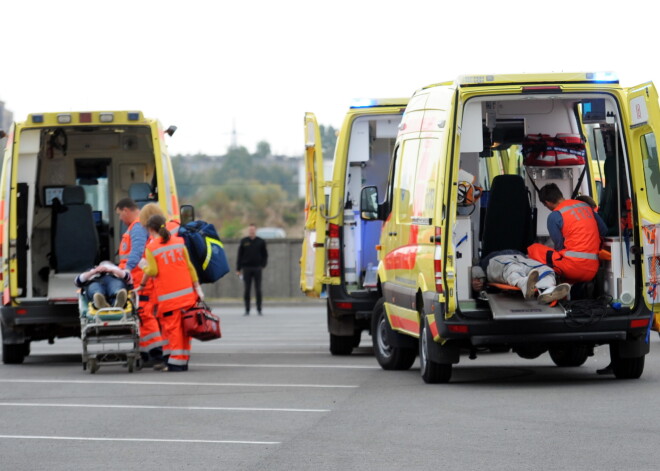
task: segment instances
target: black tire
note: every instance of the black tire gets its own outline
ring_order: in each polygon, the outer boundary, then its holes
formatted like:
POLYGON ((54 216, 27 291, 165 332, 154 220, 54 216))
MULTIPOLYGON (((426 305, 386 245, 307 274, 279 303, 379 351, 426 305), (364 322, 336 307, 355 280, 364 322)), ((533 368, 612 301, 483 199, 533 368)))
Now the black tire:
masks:
POLYGON ((417 355, 416 349, 397 347, 393 346, 391 340, 396 333, 390 327, 384 307, 384 300, 381 298, 376 304, 372 316, 372 338, 374 353, 378 362, 383 369, 388 370, 406 370, 410 368, 414 362, 417 355))
POLYGON ((341 336, 330 334, 330 351, 332 355, 339 356, 344 356, 349 355, 352 353, 354 342, 354 336, 341 336))
POLYGON ((618 352, 613 352, 612 350, 613 346, 610 346, 612 371, 617 379, 638 379, 643 373, 645 361, 645 354, 640 357, 624 358, 619 357, 618 352))
POLYGON ((585 345, 563 345, 549 348, 549 353, 552 360, 557 367, 579 367, 585 363, 590 353, 590 348, 585 345))
POLYGON ((25 358, 25 344, 3 344, 2 350, 3 354, 3 364, 22 364, 25 358))
POLYGON ((433 342, 428 326, 428 321, 424 318, 421 324, 419 347, 420 369, 421 376, 425 383, 429 384, 446 383, 451 379, 453 364, 442 364, 434 362, 429 358, 429 342, 433 342))

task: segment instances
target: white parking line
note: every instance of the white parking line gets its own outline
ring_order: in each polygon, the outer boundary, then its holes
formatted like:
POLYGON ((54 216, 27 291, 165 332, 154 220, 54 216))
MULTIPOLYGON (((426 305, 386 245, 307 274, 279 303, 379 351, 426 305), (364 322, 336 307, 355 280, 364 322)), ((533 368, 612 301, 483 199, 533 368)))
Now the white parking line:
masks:
POLYGON ((357 385, 332 385, 310 384, 245 383, 215 383, 193 382, 146 381, 125 381, 93 380, 66 380, 44 379, 0 379, 0 383, 21 383, 44 384, 78 384, 133 385, 162 386, 196 386, 219 387, 245 387, 266 388, 270 387, 281 388, 303 388, 326 389, 354 389, 360 387, 357 385))
POLYGON ((371 369, 380 370, 380 367, 363 365, 335 365, 313 364, 251 364, 229 363, 195 363, 195 366, 217 367, 240 368, 308 368, 331 369, 371 369))
POLYGON ((283 408, 226 407, 185 406, 168 406, 146 405, 129 405, 107 404, 80 404, 58 403, 32 403, 10 402, 0 402, 0 407, 59 407, 82 408, 97 408, 120 409, 147 409, 170 410, 182 410, 223 411, 236 411, 279 412, 293 412, 326 413, 331 411, 327 409, 305 409, 283 408))
POLYGON ((101 437, 78 437, 56 436, 12 435, 0 435, 0 439, 22 439, 45 440, 64 440, 87 441, 106 441, 129 442, 151 442, 174 443, 187 443, 210 444, 234 444, 257 445, 277 445, 282 442, 259 441, 225 440, 204 440, 182 439, 167 439, 145 438, 123 438, 101 437))

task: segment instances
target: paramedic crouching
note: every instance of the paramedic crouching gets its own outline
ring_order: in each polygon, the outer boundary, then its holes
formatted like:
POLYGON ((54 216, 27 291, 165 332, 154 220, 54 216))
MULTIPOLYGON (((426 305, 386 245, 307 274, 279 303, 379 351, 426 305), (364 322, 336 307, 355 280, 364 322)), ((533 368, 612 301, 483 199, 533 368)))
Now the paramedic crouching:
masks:
POLYGON ((539 199, 551 212, 547 220, 549 234, 554 244, 554 249, 538 243, 533 244, 527 248, 529 257, 552 268, 565 281, 572 284, 591 281, 596 275, 599 265, 598 255, 601 244, 601 238, 607 234, 607 227, 590 205, 579 200, 565 199, 556 184, 552 183, 542 187, 539 192, 539 199))

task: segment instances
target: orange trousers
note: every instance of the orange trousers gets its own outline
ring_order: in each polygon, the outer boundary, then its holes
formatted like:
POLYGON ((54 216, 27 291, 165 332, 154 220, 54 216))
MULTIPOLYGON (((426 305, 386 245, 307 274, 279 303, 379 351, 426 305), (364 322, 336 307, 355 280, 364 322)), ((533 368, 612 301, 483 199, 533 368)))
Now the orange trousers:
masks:
POLYGON ((176 309, 171 311, 162 313, 160 317, 165 335, 169 342, 169 351, 168 368, 173 371, 187 369, 188 362, 190 357, 191 342, 191 338, 184 335, 182 323, 182 313, 183 309, 176 309))
POLYGON ((533 259, 550 267, 567 282, 573 284, 580 282, 587 282, 593 280, 599 267, 599 263, 598 259, 588 259, 569 257, 565 256, 551 248, 538 243, 533 243, 527 250, 529 258, 533 259))
POLYGON ((138 313, 141 322, 140 329, 140 352, 148 353, 156 348, 161 347, 164 352, 167 348, 167 340, 163 336, 161 332, 161 328, 155 316, 154 304, 151 301, 154 295, 153 293, 146 293, 140 292, 139 297, 139 304, 138 313))

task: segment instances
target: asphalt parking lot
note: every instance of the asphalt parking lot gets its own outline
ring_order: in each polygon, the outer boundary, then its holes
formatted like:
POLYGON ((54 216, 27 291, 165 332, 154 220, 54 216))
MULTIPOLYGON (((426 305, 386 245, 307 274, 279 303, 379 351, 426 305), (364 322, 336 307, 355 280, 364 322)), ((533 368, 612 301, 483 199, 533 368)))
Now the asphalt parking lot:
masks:
POLYGON ((59 340, 53 345, 35 343, 24 365, 0 365, 0 468, 16 470, 40 469, 59 470, 88 469, 154 470, 173 469, 274 470, 413 469, 657 469, 657 445, 659 434, 660 338, 654 333, 644 375, 640 380, 620 381, 594 373, 608 362, 607 348, 601 348, 580 368, 556 368, 546 354, 531 362, 510 354, 483 354, 473 361, 462 358, 449 385, 424 385, 416 365, 408 372, 383 372, 372 355, 369 336, 365 333, 360 348, 351 357, 332 357, 328 352, 324 304, 266 305, 264 317, 243 317, 239 306, 223 305, 215 309, 222 316, 223 339, 206 343, 194 342, 189 373, 162 373, 146 369, 130 374, 122 366, 104 366, 93 376, 80 367, 80 339, 59 340))

